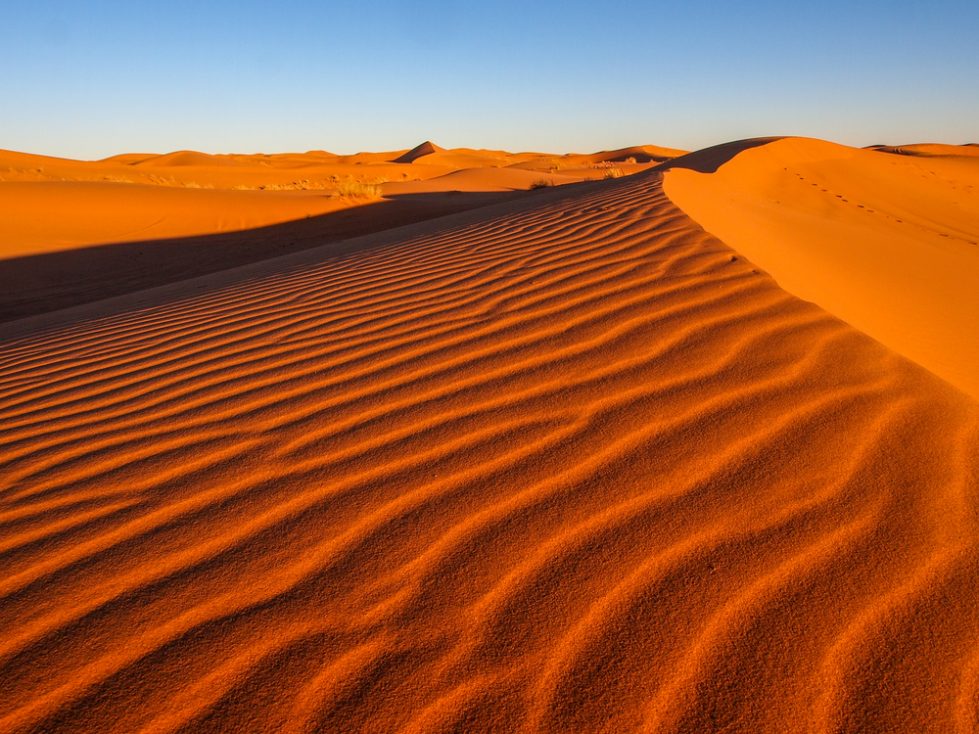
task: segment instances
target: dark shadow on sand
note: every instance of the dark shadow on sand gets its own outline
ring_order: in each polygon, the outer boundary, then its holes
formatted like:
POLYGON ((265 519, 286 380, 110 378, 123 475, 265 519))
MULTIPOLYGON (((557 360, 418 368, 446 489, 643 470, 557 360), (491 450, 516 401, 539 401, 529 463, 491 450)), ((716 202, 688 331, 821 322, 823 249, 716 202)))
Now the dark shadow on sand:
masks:
POLYGON ((197 277, 304 250, 376 233, 506 201, 529 194, 525 191, 500 192, 445 192, 395 195, 383 200, 317 216, 242 231, 91 246, 0 260, 0 323, 8 322, 197 277))

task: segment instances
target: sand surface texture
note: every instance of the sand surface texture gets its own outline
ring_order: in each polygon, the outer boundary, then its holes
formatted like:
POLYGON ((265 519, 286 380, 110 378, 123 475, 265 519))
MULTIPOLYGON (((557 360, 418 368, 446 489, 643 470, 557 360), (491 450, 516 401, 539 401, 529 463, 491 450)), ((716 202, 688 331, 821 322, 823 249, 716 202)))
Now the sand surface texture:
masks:
POLYGON ((184 150, 166 154, 125 154, 97 161, 80 161, 0 150, 0 323, 170 283, 317 246, 496 203, 541 185, 552 186, 624 175, 649 168, 684 152, 649 145, 597 153, 560 155, 467 149, 446 150, 428 141, 407 151, 337 155, 321 151, 279 154, 213 155, 184 150))
POLYGON ((913 145, 869 151, 811 139, 788 138, 745 149, 713 171, 710 166, 672 168, 666 175, 666 193, 691 217, 768 273, 785 289, 819 305, 979 399, 979 148, 972 146, 913 145))
POLYGON ((65 312, 24 334, 23 321, 0 325, 0 726, 2 732, 898 732, 970 734, 979 726, 979 404, 923 368, 815 305, 798 299, 687 216, 663 193, 661 172, 651 171, 616 180, 577 183, 350 243, 342 253, 325 246, 65 312))

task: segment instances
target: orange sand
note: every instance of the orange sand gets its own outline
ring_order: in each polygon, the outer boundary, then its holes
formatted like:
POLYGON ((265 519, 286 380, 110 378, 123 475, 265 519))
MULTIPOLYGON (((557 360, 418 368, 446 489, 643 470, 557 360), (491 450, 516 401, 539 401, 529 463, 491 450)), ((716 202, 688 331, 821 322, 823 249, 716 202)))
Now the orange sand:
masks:
POLYGON ((339 156, 319 150, 296 154, 212 155, 185 150, 167 154, 124 154, 89 163, 0 150, 0 262, 7 260, 0 269, 0 322, 165 284, 332 241, 337 241, 498 202, 509 192, 527 191, 542 182, 559 185, 641 170, 682 152, 646 146, 595 154, 561 156, 466 149, 446 150, 427 141, 412 150, 339 156))
POLYGON ((743 150, 713 173, 690 169, 679 158, 666 175, 666 192, 687 214, 772 276, 787 290, 820 306, 964 390, 979 398, 979 160, 971 146, 905 146, 900 150, 932 152, 903 155, 856 149, 812 139, 788 138, 743 150))
POLYGON ((8 257, 67 249, 93 244, 126 242, 241 230, 322 214, 350 206, 344 200, 323 195, 294 195, 288 192, 209 190, 139 184, 41 181, 0 183, 0 218, 3 240, 2 255, 8 257))
POLYGON ((901 355, 782 288, 683 213, 664 193, 660 172, 530 192, 489 206, 62 311, 0 325, 0 732, 816 732, 974 732, 979 724, 979 404, 901 355))
POLYGON ((378 186, 383 196, 454 191, 525 191, 544 178, 552 185, 602 178, 616 160, 622 173, 631 173, 683 153, 677 150, 645 146, 587 155, 554 155, 464 149, 446 150, 428 141, 411 150, 341 156, 319 151, 300 154, 211 155, 186 150, 163 155, 125 154, 90 162, 64 159, 0 150, 0 258, 100 244, 139 241, 242 230, 318 215, 365 203, 360 199, 339 194, 337 187, 346 182, 378 186))

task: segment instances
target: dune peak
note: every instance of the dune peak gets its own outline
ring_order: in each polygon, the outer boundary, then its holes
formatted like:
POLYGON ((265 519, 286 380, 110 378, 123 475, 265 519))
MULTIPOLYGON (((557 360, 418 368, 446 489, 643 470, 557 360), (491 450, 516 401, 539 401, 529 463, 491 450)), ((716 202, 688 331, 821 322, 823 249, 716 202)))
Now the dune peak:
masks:
POLYGON ((417 159, 435 153, 444 151, 445 149, 428 140, 426 140, 395 159, 394 162, 399 163, 412 163, 417 159))

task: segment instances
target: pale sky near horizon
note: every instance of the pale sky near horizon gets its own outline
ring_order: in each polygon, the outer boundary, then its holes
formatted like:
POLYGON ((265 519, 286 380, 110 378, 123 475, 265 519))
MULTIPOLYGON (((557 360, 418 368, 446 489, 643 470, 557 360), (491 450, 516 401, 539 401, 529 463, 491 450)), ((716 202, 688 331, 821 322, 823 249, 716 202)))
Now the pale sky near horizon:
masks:
POLYGON ((929 2, 702 2, 485 1, 341 2, 222 0, 196 1, 0 1, 0 148, 91 159, 123 152, 163 152, 180 149, 232 152, 395 150, 430 139, 444 146, 581 152, 643 143, 693 149, 738 138, 784 134, 820 137, 852 145, 919 142, 979 143, 979 2, 952 0, 929 2))

